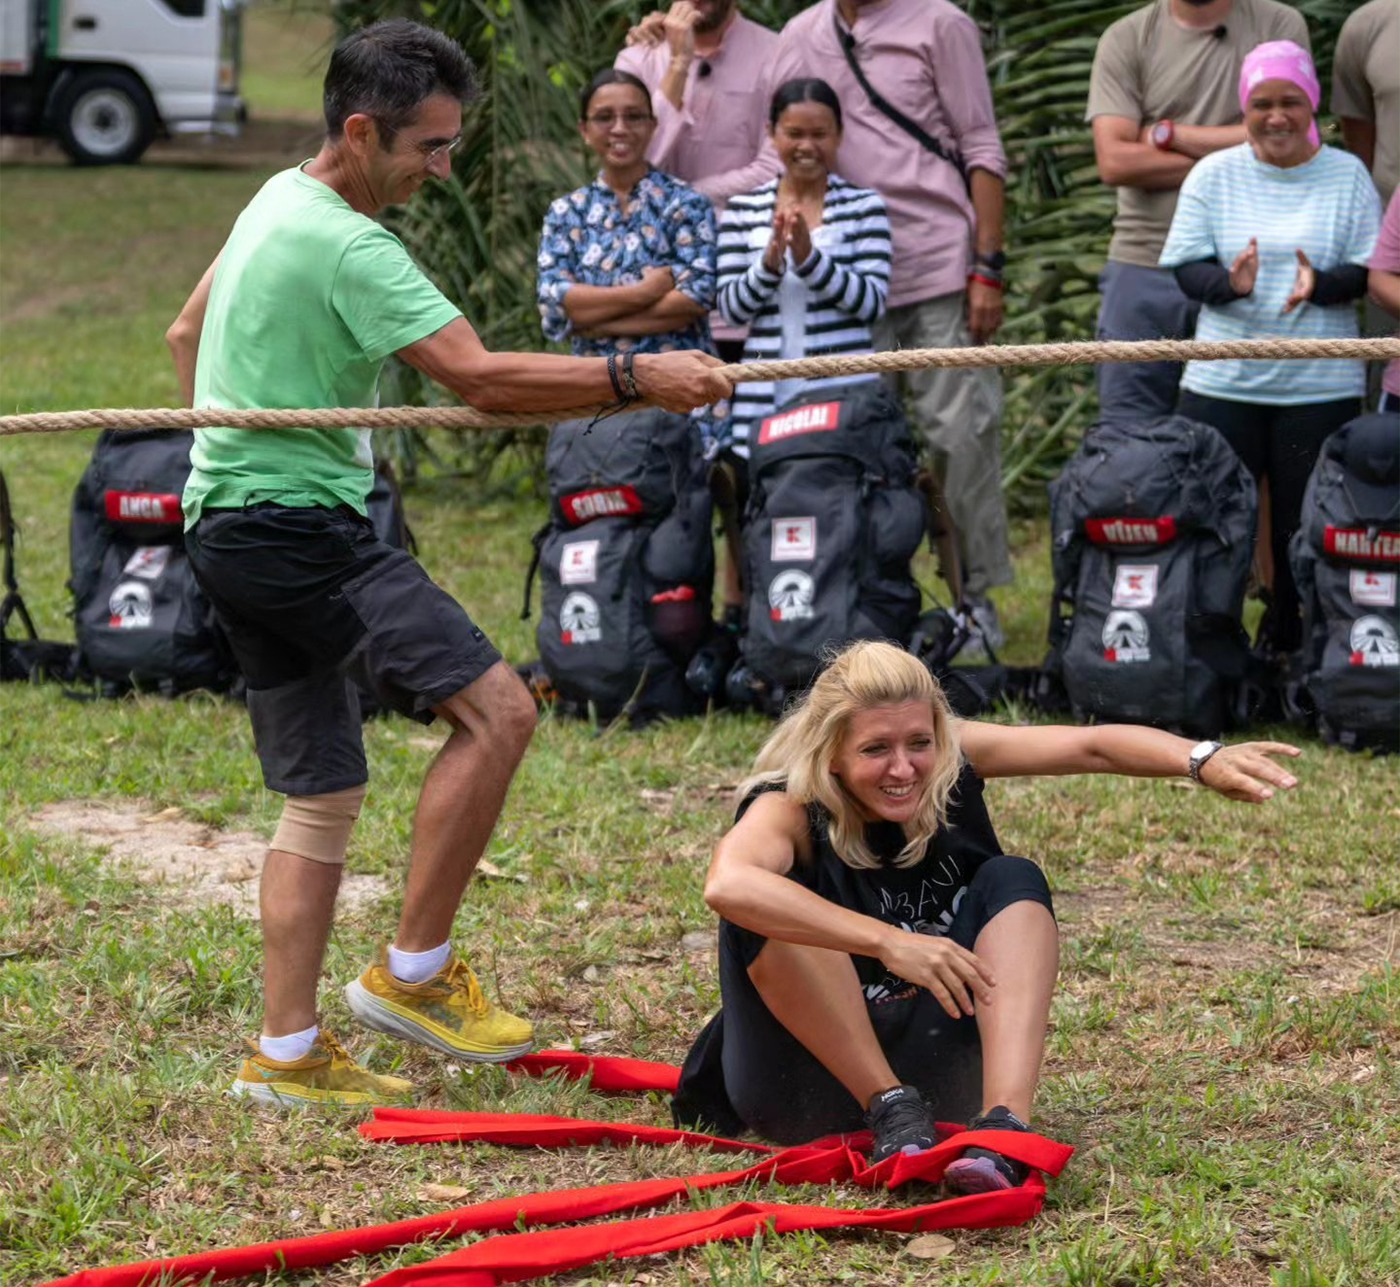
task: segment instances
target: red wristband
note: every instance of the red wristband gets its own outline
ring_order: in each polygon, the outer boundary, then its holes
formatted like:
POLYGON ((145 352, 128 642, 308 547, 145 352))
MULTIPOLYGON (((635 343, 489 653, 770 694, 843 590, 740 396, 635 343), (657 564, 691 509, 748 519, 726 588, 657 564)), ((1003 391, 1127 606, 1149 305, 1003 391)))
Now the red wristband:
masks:
POLYGON ((1004 291, 1005 288, 1003 280, 993 278, 975 271, 968 274, 967 281, 969 284, 976 282, 982 285, 990 287, 999 291, 1004 291))

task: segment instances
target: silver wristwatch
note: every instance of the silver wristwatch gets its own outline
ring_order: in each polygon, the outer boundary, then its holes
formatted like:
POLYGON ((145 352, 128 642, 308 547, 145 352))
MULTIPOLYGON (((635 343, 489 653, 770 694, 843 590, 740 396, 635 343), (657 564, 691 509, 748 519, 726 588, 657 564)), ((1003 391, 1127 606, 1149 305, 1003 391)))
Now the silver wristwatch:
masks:
POLYGON ((1201 770, 1207 761, 1217 752, 1222 749, 1223 743, 1216 741, 1206 740, 1198 743, 1193 747, 1189 755, 1188 766, 1188 777, 1194 782, 1199 782, 1201 770))

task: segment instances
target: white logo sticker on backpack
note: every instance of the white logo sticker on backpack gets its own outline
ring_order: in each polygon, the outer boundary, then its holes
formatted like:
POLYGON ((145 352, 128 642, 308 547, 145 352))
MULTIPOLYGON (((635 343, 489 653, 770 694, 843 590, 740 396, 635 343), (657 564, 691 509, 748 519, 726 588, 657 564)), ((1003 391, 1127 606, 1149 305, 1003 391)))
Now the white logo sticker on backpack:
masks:
POLYGON ((770 584, 768 592, 772 619, 776 621, 789 621, 812 618, 815 595, 815 585, 811 577, 803 571, 791 570, 778 574, 770 584))
POLYGON ((123 574, 152 581, 160 579, 168 566, 171 550, 171 546, 147 546, 136 548, 123 569, 123 574))
POLYGON ((561 584, 590 584, 597 580, 597 555, 600 542, 596 539, 565 544, 561 552, 559 571, 561 584))
POLYGON ((109 599, 109 625, 114 628, 126 629, 149 628, 152 623, 153 607, 151 593, 147 586, 137 581, 126 581, 117 585, 109 599))
POLYGON ((1397 574, 1390 572, 1377 572, 1356 569, 1350 572, 1349 585, 1351 599, 1358 605, 1376 607, 1394 607, 1396 603, 1397 574))
POLYGON ((1136 611, 1119 610, 1108 613, 1102 632, 1105 660, 1113 663, 1144 662, 1150 660, 1149 630, 1145 619, 1136 611))
POLYGON ((1116 568, 1114 586, 1111 603, 1114 608, 1143 608, 1152 606, 1155 602, 1158 583, 1158 567, 1154 565, 1136 565, 1122 564, 1116 568))
POLYGON ((1350 664, 1377 667, 1391 667, 1400 666, 1400 640, 1394 627, 1381 616, 1369 615, 1355 621, 1352 626, 1349 639, 1351 649, 1350 664))
POLYGON ((565 599, 560 610, 561 639, 564 644, 581 644, 600 641, 602 634, 600 626, 601 617, 596 601, 588 595, 577 591, 569 594, 565 599))
POLYGON ((772 520, 771 555, 772 561, 810 561, 816 558, 816 522, 814 517, 795 517, 791 518, 776 518, 772 520))

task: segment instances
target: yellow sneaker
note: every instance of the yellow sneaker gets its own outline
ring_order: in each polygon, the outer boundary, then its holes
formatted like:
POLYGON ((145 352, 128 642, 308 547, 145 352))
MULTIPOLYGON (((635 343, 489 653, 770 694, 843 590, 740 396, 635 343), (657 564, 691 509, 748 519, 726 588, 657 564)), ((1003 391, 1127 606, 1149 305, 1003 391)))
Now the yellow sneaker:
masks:
POLYGON ((411 1099, 413 1084, 403 1078, 373 1073, 360 1067, 332 1035, 323 1029, 307 1055, 297 1061, 283 1062, 270 1059, 261 1053, 255 1042, 248 1042, 252 1052, 226 1093, 281 1107, 296 1107, 318 1104, 353 1106, 395 1103, 411 1099))
POLYGON ((530 1022, 507 1013, 486 999, 473 972, 455 952, 441 972, 421 984, 406 984, 390 974, 385 950, 381 948, 371 966, 344 990, 351 1011, 365 1026, 471 1061, 504 1062, 526 1053, 533 1045, 533 1030, 530 1022))

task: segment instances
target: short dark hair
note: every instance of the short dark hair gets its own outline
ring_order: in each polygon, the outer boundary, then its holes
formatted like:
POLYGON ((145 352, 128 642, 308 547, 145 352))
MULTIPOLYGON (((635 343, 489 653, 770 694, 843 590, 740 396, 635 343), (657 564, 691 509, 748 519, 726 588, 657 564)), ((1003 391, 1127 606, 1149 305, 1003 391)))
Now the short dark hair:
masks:
POLYGON ((439 94, 455 98, 465 106, 476 97, 476 78, 472 62, 454 41, 432 28, 404 19, 391 19, 371 24, 342 39, 333 52, 323 86, 323 108, 329 138, 338 139, 349 116, 364 113, 391 131, 398 131, 412 122, 428 98, 439 94))
POLYGON ((597 73, 580 93, 580 121, 586 119, 591 101, 598 90, 609 84, 622 84, 634 87, 640 91, 650 107, 651 94, 644 82, 634 74, 611 67, 607 67, 597 73))
POLYGON ((779 119, 786 108, 797 103, 812 102, 827 106, 833 113, 838 129, 842 129, 842 112, 838 96, 829 83, 819 78, 793 78, 782 83, 773 94, 770 105, 769 122, 770 128, 775 128, 779 119))

